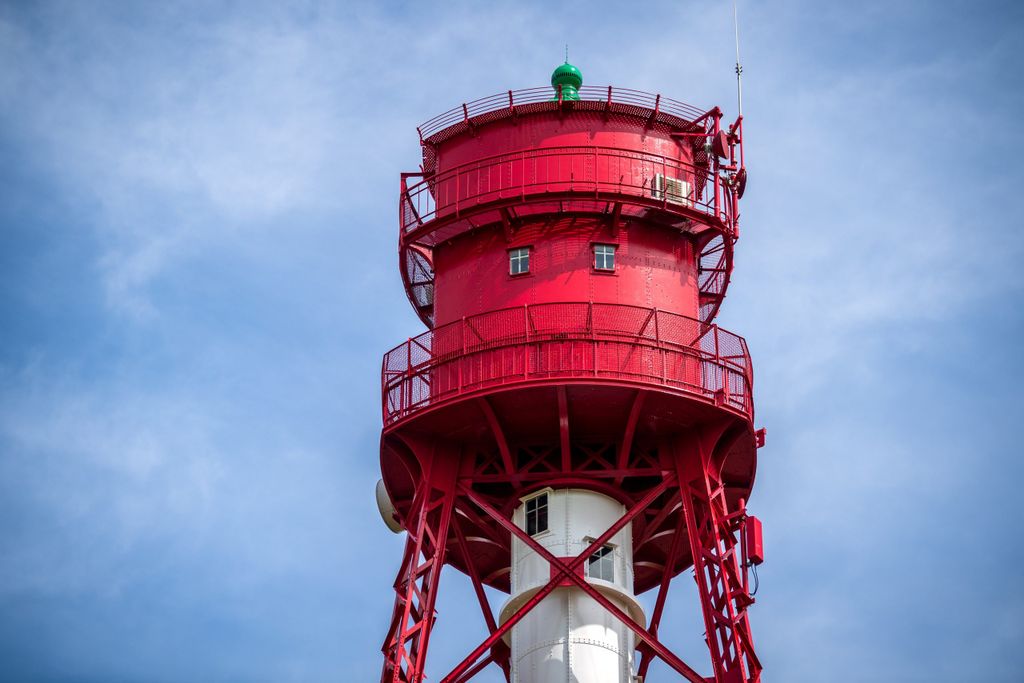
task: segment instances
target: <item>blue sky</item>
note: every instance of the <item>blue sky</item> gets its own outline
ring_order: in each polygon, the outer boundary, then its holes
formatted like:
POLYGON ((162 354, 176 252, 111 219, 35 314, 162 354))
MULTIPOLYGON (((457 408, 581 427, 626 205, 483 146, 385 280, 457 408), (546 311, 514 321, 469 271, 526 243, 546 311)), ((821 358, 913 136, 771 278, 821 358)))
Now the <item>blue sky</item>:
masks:
MULTIPOLYGON (((402 540, 383 528, 373 502, 379 428, 379 363, 382 352, 421 329, 401 290, 396 264, 397 174, 418 165, 416 124, 465 100, 546 82, 566 43, 589 83, 632 87, 735 113, 730 3, 607 3, 13 3, 0 8, 0 681, 370 681, 376 678, 402 540)), ((734 280, 719 322, 747 338, 755 360, 759 425, 769 429, 751 507, 764 520, 767 558, 752 619, 767 681, 1017 681, 1024 666, 1024 562, 1017 497, 1021 477, 1024 222, 1021 218, 1022 5, 1006 2, 744 2, 741 6, 749 182, 734 280)), ((437 678, 484 634, 467 580, 446 573, 430 669, 437 678)), ((663 635, 695 668, 708 672, 691 581, 677 580, 663 635)), ((671 680, 656 663, 651 680, 671 680)))

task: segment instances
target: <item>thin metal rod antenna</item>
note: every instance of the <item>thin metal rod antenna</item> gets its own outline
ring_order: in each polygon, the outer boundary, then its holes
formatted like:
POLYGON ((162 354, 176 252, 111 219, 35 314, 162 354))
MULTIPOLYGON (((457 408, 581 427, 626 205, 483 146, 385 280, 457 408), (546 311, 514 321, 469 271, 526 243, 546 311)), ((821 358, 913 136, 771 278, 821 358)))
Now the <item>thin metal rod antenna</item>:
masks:
POLYGON ((742 75, 743 69, 740 56, 740 46, 738 24, 738 19, 737 0, 733 0, 734 18, 735 45, 736 49, 736 62, 735 69, 737 80, 737 92, 738 114, 742 117, 742 75))

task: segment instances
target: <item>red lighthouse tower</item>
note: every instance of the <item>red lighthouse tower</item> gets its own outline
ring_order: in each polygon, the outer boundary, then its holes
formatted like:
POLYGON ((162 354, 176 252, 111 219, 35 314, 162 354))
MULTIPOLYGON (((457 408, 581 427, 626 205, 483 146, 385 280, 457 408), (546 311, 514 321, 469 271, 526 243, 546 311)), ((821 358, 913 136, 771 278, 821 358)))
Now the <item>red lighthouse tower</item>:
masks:
POLYGON ((713 324, 729 283, 738 231, 738 203, 745 185, 741 118, 724 126, 720 109, 702 110, 657 95, 611 87, 584 87, 579 69, 567 63, 554 70, 551 87, 507 92, 465 104, 420 126, 422 171, 402 174, 399 207, 400 270, 412 305, 429 329, 388 352, 383 359, 383 421, 379 499, 388 526, 409 533, 397 580, 393 615, 383 647, 383 681, 420 682, 424 673, 442 567, 449 564, 471 580, 490 635, 439 681, 465 682, 493 663, 512 681, 643 682, 655 657, 690 682, 758 682, 761 669, 750 631, 748 570, 762 559, 759 521, 745 512, 763 434, 753 428, 752 365, 744 339, 713 324), (693 566, 714 678, 705 680, 658 639, 671 580, 693 566), (484 585, 510 594, 502 605, 489 605, 484 585), (647 614, 635 596, 656 590, 654 608, 647 614))

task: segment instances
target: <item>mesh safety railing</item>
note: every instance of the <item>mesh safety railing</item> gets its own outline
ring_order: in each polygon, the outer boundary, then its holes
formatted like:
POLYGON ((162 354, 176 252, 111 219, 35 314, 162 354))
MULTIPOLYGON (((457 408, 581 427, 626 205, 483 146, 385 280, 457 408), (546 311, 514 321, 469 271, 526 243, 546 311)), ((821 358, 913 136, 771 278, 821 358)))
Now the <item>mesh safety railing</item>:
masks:
MULTIPOLYGON (((526 89, 512 90, 471 101, 436 116, 421 125, 417 129, 422 139, 428 139, 443 130, 459 123, 493 112, 528 105, 547 103, 553 105, 557 103, 557 96, 551 87, 536 87, 526 89)), ((707 114, 705 110, 659 95, 632 89, 609 86, 583 86, 578 91, 579 101, 607 103, 657 111, 687 121, 694 121, 707 114)))
POLYGON ((402 235, 407 235, 438 219, 454 219, 479 207, 497 202, 541 200, 554 192, 606 198, 638 198, 641 203, 675 211, 691 210, 718 220, 730 233, 734 227, 731 188, 713 173, 707 165, 695 165, 661 155, 625 149, 591 146, 562 146, 540 148, 493 156, 467 163, 414 182, 411 173, 402 177, 400 213, 402 235))
POLYGON ((502 309, 464 318, 426 332, 394 348, 383 357, 383 421, 386 426, 422 410, 472 392, 503 385, 542 380, 591 378, 632 382, 683 391, 730 408, 753 419, 752 366, 744 338, 692 318, 660 310, 620 304, 576 303, 549 303, 502 309))

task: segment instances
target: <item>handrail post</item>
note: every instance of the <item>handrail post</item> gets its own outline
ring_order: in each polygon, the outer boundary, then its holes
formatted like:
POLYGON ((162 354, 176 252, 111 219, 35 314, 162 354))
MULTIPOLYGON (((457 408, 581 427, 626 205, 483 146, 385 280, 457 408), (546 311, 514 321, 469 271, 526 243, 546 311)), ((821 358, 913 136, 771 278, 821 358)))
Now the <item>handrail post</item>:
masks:
POLYGON ((407 350, 406 354, 407 360, 407 366, 405 384, 405 391, 401 392, 403 395, 403 401, 405 405, 403 407, 403 415, 411 410, 412 400, 412 368, 411 345, 411 338, 407 338, 407 350))
POLYGON ((390 352, 384 355, 381 367, 381 391, 382 413, 382 421, 386 426, 389 422, 388 413, 387 387, 388 383, 386 378, 388 377, 387 370, 387 363, 390 352))
POLYGON ((400 202, 399 200, 400 228, 401 234, 403 237, 406 231, 404 201, 408 201, 412 198, 407 197, 408 188, 406 179, 403 174, 400 178, 400 202))
POLYGON ((661 157, 662 173, 661 188, 663 208, 667 208, 668 186, 665 159, 664 155, 661 157))
POLYGON ((660 335, 659 314, 658 309, 654 307, 653 314, 656 346, 659 352, 661 359, 661 384, 667 387, 667 351, 661 343, 660 335))
POLYGON ((589 333, 592 352, 592 370, 594 377, 598 376, 598 341, 595 328, 593 321, 594 301, 588 301, 587 321, 587 325, 589 333))
POLYGON ((722 385, 721 389, 723 397, 723 401, 727 406, 729 394, 728 390, 729 378, 729 369, 722 360, 720 346, 720 328, 714 324, 715 361, 722 379, 722 385))
POLYGON ((528 379, 529 375, 530 340, 530 329, 529 308, 529 304, 524 304, 523 308, 524 316, 524 329, 526 342, 523 347, 524 351, 523 357, 524 373, 524 379, 528 379))
POLYGON ((458 393, 461 394, 463 387, 463 366, 464 366, 467 353, 466 342, 466 319, 463 315, 460 327, 460 332, 462 351, 461 355, 458 361, 458 371, 457 375, 458 381, 458 393))
POLYGON ((526 154, 525 149, 521 154, 522 162, 521 185, 521 199, 525 201, 525 192, 527 169, 526 154))

